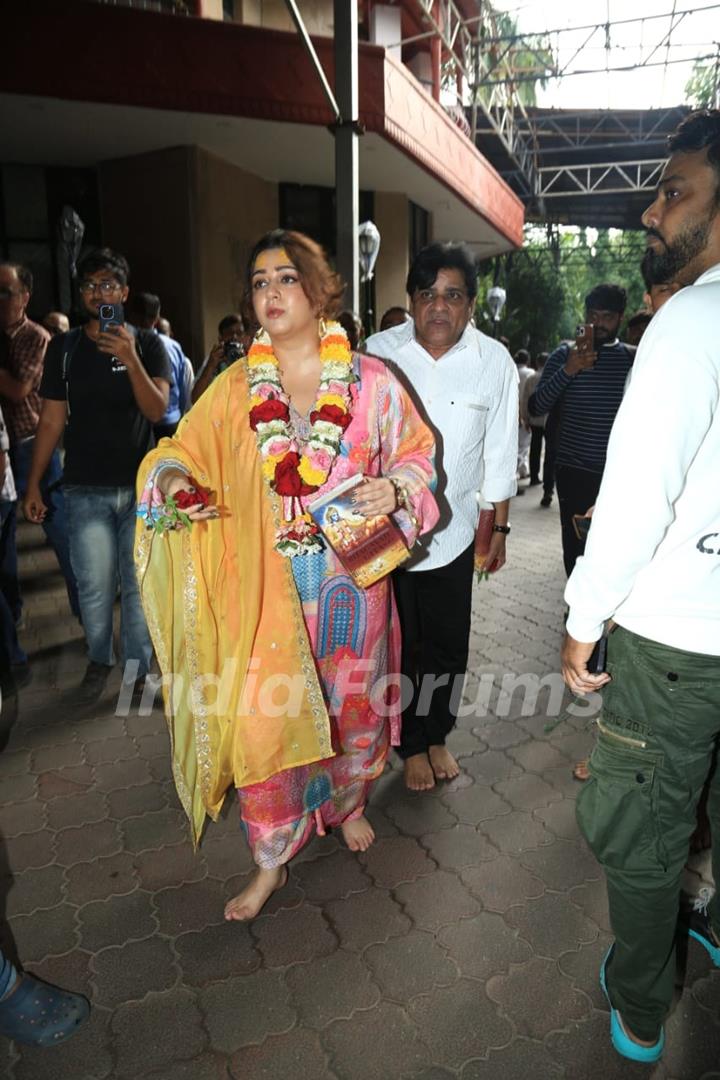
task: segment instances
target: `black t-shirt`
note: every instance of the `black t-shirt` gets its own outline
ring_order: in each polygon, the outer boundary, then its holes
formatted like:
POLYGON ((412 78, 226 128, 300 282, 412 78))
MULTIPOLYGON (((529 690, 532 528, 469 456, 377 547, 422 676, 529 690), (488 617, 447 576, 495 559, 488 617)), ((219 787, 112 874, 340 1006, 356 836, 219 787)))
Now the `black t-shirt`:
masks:
MULTIPOLYGON (((136 402, 126 369, 109 355, 100 351, 86 333, 82 332, 67 361, 66 380, 63 376, 63 357, 68 351, 68 335, 64 334, 53 338, 48 346, 39 393, 42 398, 68 401, 68 417, 64 440, 65 450, 64 483, 97 486, 134 486, 139 464, 154 444, 152 423, 143 416, 136 402)), ((160 338, 153 332, 138 330, 136 334, 136 349, 149 376, 171 381, 170 361, 160 338)))

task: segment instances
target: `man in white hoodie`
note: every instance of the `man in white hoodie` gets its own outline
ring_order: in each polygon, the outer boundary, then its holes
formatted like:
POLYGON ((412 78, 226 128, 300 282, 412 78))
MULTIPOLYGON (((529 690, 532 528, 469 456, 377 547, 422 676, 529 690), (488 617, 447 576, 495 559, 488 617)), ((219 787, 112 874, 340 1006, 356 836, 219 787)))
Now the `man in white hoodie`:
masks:
MULTIPOLYGON (((664 1044, 663 1023, 673 996, 681 876, 695 822, 696 805, 710 768, 713 748, 720 731, 720 332, 720 109, 690 114, 669 141, 670 153, 655 200, 643 216, 655 279, 677 281, 684 287, 654 317, 639 346, 632 379, 611 433, 605 470, 585 555, 578 560, 565 592, 570 609, 562 666, 568 686, 577 693, 593 692, 606 684, 597 745, 590 760, 590 778, 577 800, 579 826, 605 870, 614 943, 603 964, 600 980, 611 1007, 611 1038, 617 1052, 634 1061, 653 1062, 660 1058, 664 1044), (587 664, 606 619, 618 624, 609 636, 607 674, 590 674, 587 664), (644 450, 649 416, 658 435, 651 461, 644 450)), ((720 901, 716 893, 705 911, 693 913, 685 927, 720 968, 720 901)), ((711 784, 709 814, 713 829, 713 874, 720 883, 720 772, 711 784)))

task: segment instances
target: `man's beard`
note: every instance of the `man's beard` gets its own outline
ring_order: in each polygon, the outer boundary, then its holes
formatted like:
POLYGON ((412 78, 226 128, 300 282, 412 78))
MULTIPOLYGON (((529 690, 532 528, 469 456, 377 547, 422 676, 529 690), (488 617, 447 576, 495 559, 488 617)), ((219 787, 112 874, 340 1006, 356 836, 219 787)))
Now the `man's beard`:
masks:
POLYGON ((642 269, 651 285, 668 284, 679 280, 680 273, 708 246, 712 216, 702 223, 687 227, 671 245, 654 229, 648 230, 648 235, 657 237, 665 243, 665 250, 658 251, 651 247, 647 247, 642 263, 642 269))

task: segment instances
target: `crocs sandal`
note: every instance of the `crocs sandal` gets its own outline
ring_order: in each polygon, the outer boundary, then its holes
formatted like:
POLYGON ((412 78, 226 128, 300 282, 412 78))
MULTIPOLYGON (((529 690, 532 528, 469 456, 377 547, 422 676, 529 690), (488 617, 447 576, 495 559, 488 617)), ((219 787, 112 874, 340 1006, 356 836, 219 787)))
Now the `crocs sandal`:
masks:
POLYGON ((600 984, 610 1008, 611 1032, 611 1041, 614 1048, 620 1055, 630 1060, 642 1063, 654 1063, 660 1059, 664 1050, 665 1038, 664 1029, 661 1029, 660 1035, 656 1043, 652 1046, 641 1046, 629 1037, 623 1025, 619 1012, 613 1008, 607 989, 606 970, 608 962, 614 950, 614 943, 608 951, 601 967, 600 976, 600 984))
POLYGON ((42 1047, 59 1044, 73 1035, 89 1015, 90 1007, 85 998, 44 982, 24 972, 15 990, 6 998, 0 1002, 0 1034, 20 1043, 42 1047))
POLYGON ((715 891, 708 887, 704 887, 699 890, 698 896, 694 901, 687 923, 687 933, 702 945, 709 954, 714 965, 720 968, 720 947, 717 943, 710 924, 707 910, 708 904, 715 891))

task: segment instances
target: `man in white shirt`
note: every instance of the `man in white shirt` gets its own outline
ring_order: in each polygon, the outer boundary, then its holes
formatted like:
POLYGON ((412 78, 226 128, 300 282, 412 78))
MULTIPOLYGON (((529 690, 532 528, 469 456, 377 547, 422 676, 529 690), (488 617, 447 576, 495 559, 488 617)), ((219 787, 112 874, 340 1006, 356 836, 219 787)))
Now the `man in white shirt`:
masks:
MULTIPOLYGON (((654 280, 678 282, 682 287, 652 320, 639 347, 631 381, 611 433, 606 466, 585 554, 578 561, 565 591, 570 610, 562 666, 568 686, 578 694, 606 685, 598 741, 590 761, 590 778, 577 800, 579 826, 605 870, 615 943, 604 961, 600 979, 611 1006, 611 1038, 617 1052, 632 1060, 652 1062, 660 1058, 664 1043, 663 1023, 674 992, 676 934, 682 873, 695 823, 695 808, 711 766, 713 748, 720 732, 720 373, 720 109, 690 114, 669 141, 670 153, 655 200, 643 216, 654 280), (587 662, 608 618, 618 623, 609 638, 607 674, 589 674, 587 662), (660 434, 651 460, 645 452, 648 415, 660 434)), ((692 913, 686 927, 720 968, 720 902, 717 893, 703 911, 692 913)), ((713 832, 713 874, 720 883, 720 772, 711 782, 709 811, 713 832)))
POLYGON ((481 496, 495 506, 495 524, 485 566, 497 570, 504 566, 509 503, 516 490, 518 418, 518 373, 507 349, 471 326, 477 290, 477 269, 473 255, 464 245, 434 244, 422 250, 412 263, 407 282, 413 319, 367 339, 366 352, 386 359, 411 393, 418 408, 435 435, 437 446, 439 524, 405 569, 395 572, 394 583, 403 634, 402 667, 416 689, 412 700, 404 710, 400 753, 404 760, 406 785, 413 790, 432 789, 436 779, 453 779, 460 769, 444 742, 455 721, 467 664, 474 557, 473 548, 481 496))

